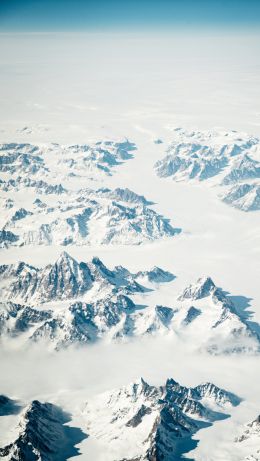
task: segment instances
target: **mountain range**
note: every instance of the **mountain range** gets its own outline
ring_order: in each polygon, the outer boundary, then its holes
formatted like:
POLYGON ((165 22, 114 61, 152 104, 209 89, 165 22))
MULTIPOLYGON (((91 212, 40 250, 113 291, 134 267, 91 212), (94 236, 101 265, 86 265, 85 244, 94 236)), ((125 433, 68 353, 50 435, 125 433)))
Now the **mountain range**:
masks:
POLYGON ((61 145, 57 143, 41 144, 19 143, 10 143, 0 144, 0 171, 15 177, 22 174, 23 178, 28 177, 42 178, 43 177, 57 177, 62 169, 64 178, 69 175, 86 177, 92 179, 101 175, 111 175, 114 167, 127 160, 133 158, 133 153, 136 149, 136 145, 126 139, 118 141, 108 140, 99 141, 89 144, 61 145))
POLYGON ((31 202, 27 193, 27 207, 19 206, 19 192, 17 192, 18 198, 18 203, 8 197, 2 203, 2 214, 1 218, 2 228, 0 232, 1 246, 6 247, 13 245, 17 246, 32 245, 49 245, 53 244, 65 246, 72 245, 88 245, 99 244, 104 245, 113 244, 134 245, 174 236, 180 232, 180 228, 174 228, 168 220, 149 207, 149 202, 142 196, 128 189, 118 188, 114 190, 103 188, 95 190, 89 189, 81 189, 77 191, 68 191, 64 189, 52 190, 47 194, 44 182, 44 191, 45 195, 40 198, 31 193, 31 202))
POLYGON ((165 157, 157 162, 154 167, 157 175, 162 178, 170 177, 177 181, 207 181, 211 180, 216 185, 221 186, 222 191, 220 196, 224 202, 244 211, 254 211, 260 209, 260 203, 258 198, 260 183, 260 144, 258 138, 242 133, 234 131, 219 131, 215 130, 203 131, 191 131, 176 127, 173 131, 173 140, 167 148, 165 157))
POLYGON ((192 447, 196 446, 196 441, 191 439, 197 431, 212 425, 216 421, 227 418, 229 410, 240 403, 241 399, 232 393, 222 389, 209 382, 192 387, 185 387, 173 379, 168 379, 163 386, 150 386, 144 379, 140 378, 124 387, 93 396, 86 402, 82 402, 79 414, 81 422, 80 428, 73 428, 70 423, 72 416, 55 404, 37 400, 24 404, 20 402, 19 408, 16 402, 4 395, 0 396, 0 417, 9 414, 17 415, 8 443, 0 449, 0 457, 10 461, 63 461, 80 453, 76 445, 86 438, 99 440, 106 450, 106 460, 124 461, 143 460, 152 461, 156 460, 175 461, 192 447))
POLYGON ((25 341, 44 341, 52 347, 58 349, 74 344, 90 343, 102 339, 117 341, 126 341, 136 337, 170 336, 192 348, 208 351, 213 354, 246 352, 259 353, 259 336, 249 322, 236 309, 231 299, 221 289, 216 286, 210 277, 202 277, 196 283, 186 287, 178 297, 173 297, 173 306, 149 305, 149 293, 157 289, 161 283, 169 283, 174 281, 174 274, 157 267, 147 271, 140 271, 134 274, 122 266, 117 266, 112 270, 107 268, 100 259, 94 258, 89 262, 78 262, 64 251, 55 263, 40 269, 22 262, 15 264, 0 266, 1 295, 2 299, 0 311, 0 329, 2 338, 21 338, 25 341))

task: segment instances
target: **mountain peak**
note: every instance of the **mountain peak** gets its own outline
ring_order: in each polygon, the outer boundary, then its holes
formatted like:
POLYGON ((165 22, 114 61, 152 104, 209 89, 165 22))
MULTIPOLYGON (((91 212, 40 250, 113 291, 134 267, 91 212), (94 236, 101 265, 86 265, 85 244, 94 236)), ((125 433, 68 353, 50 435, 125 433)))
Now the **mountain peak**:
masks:
POLYGON ((241 401, 241 399, 236 395, 231 392, 225 390, 221 388, 210 382, 204 382, 206 383, 202 383, 194 388, 195 391, 198 392, 201 397, 202 398, 209 399, 213 399, 215 403, 216 403, 221 406, 238 406, 241 401))
POLYGON ((177 384, 179 383, 172 378, 168 378, 166 382, 166 387, 169 387, 177 384))
POLYGON ((65 261, 68 262, 68 261, 75 262, 77 261, 70 255, 70 254, 65 251, 62 251, 59 256, 55 263, 55 264, 59 264, 58 265, 65 261))
POLYGON ((215 286, 215 285, 211 277, 209 276, 203 276, 198 279, 197 284, 201 285, 202 286, 210 288, 214 288, 215 286))
POLYGON ((150 385, 141 377, 140 377, 134 381, 130 386, 131 386, 131 389, 135 397, 137 398, 141 395, 148 396, 152 394, 153 394, 156 389, 155 387, 150 385))
POLYGON ((203 298, 209 296, 216 288, 216 287, 212 279, 208 276, 204 276, 204 277, 199 278, 195 284, 192 284, 187 287, 183 292, 179 298, 180 300, 189 299, 194 299, 194 300, 203 298))
POLYGON ((142 378, 144 377, 139 376, 141 377, 139 377, 135 380, 133 384, 140 385, 144 387, 146 387, 150 385, 142 378))
POLYGON ((93 264, 100 267, 100 266, 103 267, 104 265, 100 258, 96 256, 94 256, 91 261, 93 264))

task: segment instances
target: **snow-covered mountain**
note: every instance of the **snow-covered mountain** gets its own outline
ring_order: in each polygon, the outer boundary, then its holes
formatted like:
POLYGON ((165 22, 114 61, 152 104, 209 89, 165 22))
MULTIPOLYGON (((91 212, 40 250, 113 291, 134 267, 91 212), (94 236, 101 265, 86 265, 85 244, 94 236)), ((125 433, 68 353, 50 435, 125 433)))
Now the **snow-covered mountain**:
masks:
POLYGON ((236 438, 235 442, 242 444, 243 452, 246 451, 252 453, 245 457, 243 461, 259 461, 260 459, 260 416, 259 416, 254 420, 246 424, 245 428, 241 435, 236 438))
POLYGON ((24 342, 31 341, 37 342, 44 341, 53 348, 58 349, 74 344, 82 344, 94 342, 101 339, 116 341, 128 341, 136 337, 171 336, 192 349, 205 350, 213 354, 246 352, 255 353, 259 352, 259 337, 242 315, 237 312, 231 300, 214 283, 208 276, 185 288, 179 297, 173 300, 173 307, 158 305, 149 302, 149 292, 158 288, 158 284, 171 282, 174 278, 171 273, 156 267, 147 271, 140 271, 136 274, 130 273, 125 267, 119 266, 110 271, 97 257, 86 263, 77 261, 64 252, 55 263, 39 269, 24 263, 0 266, 0 274, 2 289, 2 302, 0 306, 0 333, 3 338, 22 338, 24 342), (131 295, 139 294, 138 303, 131 295))
POLYGON ((35 145, 27 143, 9 143, 0 145, 0 171, 16 176, 23 174, 23 177, 28 177, 35 176, 39 178, 43 176, 54 178, 61 175, 61 170, 64 177, 70 175, 87 177, 92 179, 101 175, 110 175, 114 167, 133 156, 132 152, 136 150, 135 144, 125 139, 117 141, 109 140, 103 140, 92 144, 74 145, 60 145, 56 143, 35 145))
MULTIPOLYGON (((118 188, 114 190, 103 188, 97 190, 85 189, 74 192, 56 187, 49 192, 54 195, 49 198, 48 194, 40 199, 33 194, 31 201, 26 208, 15 205, 14 199, 11 204, 8 197, 2 204, 2 213, 1 220, 2 224, 1 239, 1 246, 46 245, 56 244, 65 246, 74 244, 79 245, 104 244, 137 244, 173 236, 181 231, 177 228, 173 228, 168 220, 147 206, 149 202, 143 197, 128 189, 118 188)), ((45 182, 43 186, 46 194, 45 182)))
POLYGON ((229 173, 223 177, 223 185, 235 184, 239 182, 245 181, 253 179, 260 179, 260 162, 251 158, 247 153, 243 155, 239 155, 234 161, 231 168, 229 173))
POLYGON ((160 386, 150 385, 141 378, 127 386, 100 394, 94 394, 87 402, 82 400, 82 392, 78 398, 78 407, 73 415, 77 417, 77 427, 71 427, 72 415, 64 411, 61 407, 53 403, 34 400, 27 404, 20 404, 19 408, 11 408, 12 400, 6 396, 0 396, 0 407, 8 407, 8 411, 0 413, 0 417, 9 414, 17 415, 10 426, 11 430, 5 443, 0 443, 0 457, 8 461, 64 461, 78 455, 80 451, 76 447, 86 438, 97 440, 106 450, 106 457, 108 461, 158 460, 173 461, 179 458, 197 444, 192 441, 192 437, 198 430, 208 427, 218 420, 225 419, 232 407, 239 405, 241 401, 239 397, 208 382, 192 387, 183 386, 173 379, 168 379, 164 385, 160 386))
MULTIPOLYGON (((88 263, 77 261, 64 251, 54 264, 50 264, 41 269, 34 267, 23 262, 15 264, 0 266, 0 279, 4 281, 2 288, 2 295, 11 300, 27 301, 31 303, 43 303, 49 301, 74 299, 80 297, 92 289, 97 297, 97 293, 115 293, 122 292, 127 293, 142 292, 147 290, 136 281, 140 276, 140 274, 132 274, 125 268, 121 266, 117 266, 114 270, 110 270, 104 265, 100 259, 95 257, 88 263)), ((169 273, 165 272, 165 277, 170 277, 169 273)))
POLYGON ((49 169, 46 166, 44 160, 41 155, 41 151, 39 147, 29 144, 23 144, 10 143, 6 144, 0 144, 0 171, 4 173, 9 173, 10 175, 14 175, 18 173, 25 175, 34 175, 38 173, 42 175, 49 173, 49 169))
POLYGON ((107 175, 111 175, 115 167, 124 161, 130 159, 137 146, 128 140, 118 141, 103 140, 89 145, 73 145, 43 144, 39 145, 11 143, 7 144, 0 144, 0 169, 2 176, 0 183, 1 194, 0 247, 34 245, 106 245, 110 244, 137 245, 172 236, 180 232, 180 228, 174 228, 169 221, 151 208, 152 203, 144 197, 127 188, 110 189, 104 186, 94 189, 88 187, 90 180, 94 179, 102 184, 107 175))
POLYGON ((174 314, 175 323, 174 321, 175 328, 181 327, 181 332, 184 338, 189 339, 195 344, 204 349, 205 348, 212 353, 248 351, 259 352, 259 338, 257 334, 251 327, 249 323, 237 312, 235 307, 231 300, 220 288, 216 287, 214 283, 210 277, 202 277, 194 284, 189 285, 178 298, 181 304, 179 310, 174 314))
MULTIPOLYGON (((13 179, 0 180, 0 190, 4 192, 15 192, 22 193, 24 192, 33 194, 48 195, 52 194, 59 195, 68 192, 61 184, 49 183, 41 179, 33 179, 30 177, 18 176, 13 179)), ((13 199, 7 198, 6 202, 13 199)), ((6 196, 8 197, 8 193, 6 196)))
POLYGON ((15 264, 0 266, 0 273, 2 302, 0 306, 0 335, 7 337, 16 338, 22 336, 26 340, 38 341, 43 340, 48 342, 57 349, 75 343, 81 343, 92 342, 104 337, 117 338, 127 338, 149 333, 153 330, 164 329, 171 316, 171 309, 158 306, 150 310, 135 304, 128 296, 132 294, 148 292, 161 283, 169 282, 174 279, 173 274, 157 267, 147 271, 142 271, 135 274, 121 266, 117 266, 112 270, 108 269, 98 258, 94 258, 88 263, 78 262, 64 251, 55 263, 39 269, 22 262, 15 264))
POLYGON ((88 187, 89 181, 94 179, 102 182, 105 177, 112 174, 114 167, 131 158, 136 148, 135 144, 125 139, 117 141, 105 140, 90 144, 76 145, 9 143, 0 145, 0 169, 2 176, 0 183, 1 199, 0 247, 31 245, 60 245, 139 244, 175 235, 181 230, 173 228, 168 220, 148 206, 153 204, 144 197, 127 188, 117 188, 113 190, 104 187, 93 190, 88 187))
POLYGON ((23 344, 34 342, 43 342, 52 349, 60 350, 73 344, 79 345, 91 343, 104 339, 111 341, 126 341, 135 337, 156 335, 169 333, 169 324, 173 314, 171 309, 163 306, 147 309, 135 304, 129 296, 119 294, 104 296, 95 301, 89 302, 78 301, 64 306, 53 304, 53 309, 41 307, 41 309, 25 305, 6 302, 0 304, 0 336, 4 338, 22 340, 23 344))
POLYGON ((241 184, 235 185, 227 190, 222 195, 222 200, 228 204, 230 204, 235 207, 244 211, 253 211, 260 210, 260 184, 254 183, 243 183, 241 184))
POLYGON ((86 430, 90 436, 98 439, 106 448, 107 460, 122 461, 133 461, 158 460, 173 461, 181 458, 183 454, 191 449, 191 438, 199 429, 209 426, 215 421, 227 417, 226 413, 233 405, 238 405, 240 401, 238 397, 210 383, 206 383, 190 388, 181 385, 173 379, 168 379, 165 385, 156 387, 150 385, 141 378, 125 387, 98 395, 86 403, 83 413, 86 424, 86 430))
MULTIPOLYGON (((244 156, 253 148, 258 145, 259 141, 257 138, 242 133, 238 133, 234 131, 227 132, 209 131, 190 131, 179 128, 173 129, 173 140, 167 149, 167 156, 156 163, 155 168, 158 175, 162 177, 172 176, 176 179, 197 179, 201 181, 217 175, 228 166, 233 158, 244 156)), ((243 157, 244 159, 244 167, 246 171, 253 166, 247 157, 243 157), (245 162, 246 158, 248 159, 248 163, 245 162)), ((260 174, 260 170, 257 170, 259 176, 260 174)))
POLYGON ((242 442, 246 440, 252 438, 250 437, 255 437, 259 439, 260 442, 260 417, 259 415, 256 419, 246 425, 246 427, 242 434, 240 436, 236 438, 236 442, 242 442))
POLYGON ((220 131, 189 131, 179 128, 173 129, 173 141, 167 149, 167 155, 155 164, 155 170, 158 176, 163 178, 170 177, 178 181, 204 181, 214 177, 214 184, 218 185, 223 187, 222 199, 227 203, 244 211, 259 210, 259 205, 257 197, 260 184, 260 148, 259 139, 244 133, 239 133, 235 131, 226 132, 220 131), (258 181, 253 185, 249 181, 258 181))
MULTIPOLYGON (((0 457, 6 460, 15 461, 55 461, 64 460, 71 456, 76 456, 80 450, 75 448, 72 442, 70 433, 71 429, 65 425, 71 418, 58 407, 50 403, 42 403, 35 399, 25 408, 20 416, 18 426, 15 431, 17 435, 15 439, 9 444, 0 449, 0 457)), ((73 434, 74 438, 74 444, 81 442, 86 436, 80 429, 76 429, 73 434)))

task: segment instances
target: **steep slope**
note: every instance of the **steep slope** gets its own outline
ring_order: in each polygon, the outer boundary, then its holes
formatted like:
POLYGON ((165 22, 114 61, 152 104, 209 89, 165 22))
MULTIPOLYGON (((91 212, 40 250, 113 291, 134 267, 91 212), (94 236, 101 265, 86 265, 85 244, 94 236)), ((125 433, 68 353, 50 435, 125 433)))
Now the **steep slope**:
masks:
POLYGON ((0 416, 5 416, 17 414, 21 409, 21 408, 18 402, 17 401, 12 399, 5 395, 0 395, 0 416))
MULTIPOLYGON (((21 415, 18 430, 18 437, 10 444, 0 449, 0 457, 12 461, 44 461, 65 460, 70 455, 74 455, 78 454, 78 450, 74 448, 69 436, 71 431, 64 424, 70 421, 70 417, 66 414, 58 407, 50 403, 42 403, 35 399, 31 404, 26 407, 21 415)), ((86 435, 77 429, 77 437, 74 436, 74 443, 78 443, 84 439, 86 435)))

